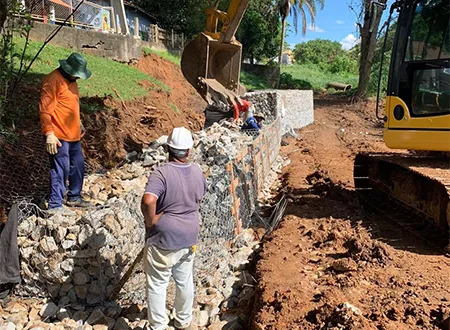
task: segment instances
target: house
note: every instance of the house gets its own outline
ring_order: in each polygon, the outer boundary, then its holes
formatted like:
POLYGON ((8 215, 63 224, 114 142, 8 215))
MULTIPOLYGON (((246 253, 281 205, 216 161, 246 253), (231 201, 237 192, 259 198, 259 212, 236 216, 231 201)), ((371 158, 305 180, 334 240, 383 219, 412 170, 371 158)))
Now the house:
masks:
POLYGON ((101 32, 108 33, 115 33, 138 36, 143 40, 150 41, 150 25, 157 23, 156 19, 150 14, 141 8, 128 1, 120 0, 93 0, 85 1, 78 7, 79 2, 75 0, 44 0, 36 2, 30 2, 30 0, 24 0, 29 6, 31 10, 31 15, 33 19, 52 24, 63 24, 72 12, 74 12, 73 17, 65 23, 79 29, 90 29, 101 32), (136 23, 139 27, 137 35, 135 32, 135 27, 136 23))
POLYGON ((143 9, 133 4, 128 1, 124 1, 125 12, 126 16, 126 20, 129 32, 131 35, 135 35, 135 20, 137 17, 139 29, 139 36, 142 40, 146 41, 150 41, 150 25, 157 24, 157 19, 143 9))

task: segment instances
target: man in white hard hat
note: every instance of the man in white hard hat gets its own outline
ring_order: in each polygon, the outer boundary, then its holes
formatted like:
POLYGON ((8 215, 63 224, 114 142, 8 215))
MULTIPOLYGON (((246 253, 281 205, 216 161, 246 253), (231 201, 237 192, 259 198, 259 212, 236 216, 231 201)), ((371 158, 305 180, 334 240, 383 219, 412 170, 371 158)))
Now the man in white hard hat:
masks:
POLYGON ((180 329, 188 329, 191 323, 194 293, 193 270, 193 263, 199 232, 199 205, 206 191, 206 181, 199 166, 188 162, 189 151, 193 146, 193 140, 190 131, 183 127, 174 128, 167 141, 169 157, 168 163, 156 169, 150 176, 142 201, 141 209, 144 216, 147 235, 147 244, 144 259, 147 282, 148 310, 149 328, 153 330, 167 329, 169 320, 166 314, 166 290, 172 274, 176 285, 176 293, 174 308, 175 328, 180 329))

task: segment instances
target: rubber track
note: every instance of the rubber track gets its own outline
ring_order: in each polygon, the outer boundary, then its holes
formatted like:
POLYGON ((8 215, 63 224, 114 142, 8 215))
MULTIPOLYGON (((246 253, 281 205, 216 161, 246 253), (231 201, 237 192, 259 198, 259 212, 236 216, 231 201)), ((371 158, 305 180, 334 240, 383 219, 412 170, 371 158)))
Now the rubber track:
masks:
MULTIPOLYGON (((412 177, 418 178, 422 181, 441 190, 441 195, 444 201, 450 200, 450 164, 446 161, 425 157, 413 156, 401 154, 360 154, 356 156, 354 171, 355 187, 359 196, 363 203, 369 206, 385 216, 405 230, 419 238, 425 241, 431 246, 440 250, 447 246, 449 242, 449 229, 447 223, 442 227, 436 226, 436 219, 420 210, 403 203, 393 196, 388 186, 384 185, 381 190, 376 186, 381 184, 378 178, 369 178, 370 171, 369 166, 373 166, 377 163, 383 163, 391 165, 393 169, 397 167, 410 172, 412 177), (446 191, 447 200, 443 195, 446 191)), ((445 213, 450 217, 450 205, 449 208, 445 213)))

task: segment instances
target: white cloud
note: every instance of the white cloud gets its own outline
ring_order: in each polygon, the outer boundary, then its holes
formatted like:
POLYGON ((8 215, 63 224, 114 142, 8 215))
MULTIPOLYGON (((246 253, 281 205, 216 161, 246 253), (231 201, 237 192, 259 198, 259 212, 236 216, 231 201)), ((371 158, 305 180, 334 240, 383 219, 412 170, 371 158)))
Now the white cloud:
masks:
POLYGON ((343 20, 336 20, 336 24, 341 25, 345 23, 343 20))
POLYGON ((354 46, 360 42, 360 39, 355 37, 354 34, 350 34, 348 35, 340 41, 341 44, 343 49, 349 50, 350 49, 354 46))
POLYGON ((313 32, 317 32, 322 33, 326 31, 322 29, 316 25, 309 24, 307 27, 307 30, 313 32))

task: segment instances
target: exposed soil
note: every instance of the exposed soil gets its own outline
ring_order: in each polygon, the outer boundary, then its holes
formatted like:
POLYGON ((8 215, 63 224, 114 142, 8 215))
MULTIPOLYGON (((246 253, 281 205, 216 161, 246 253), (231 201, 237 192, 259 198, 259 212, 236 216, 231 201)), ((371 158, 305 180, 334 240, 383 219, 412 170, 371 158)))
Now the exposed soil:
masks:
MULTIPOLYGON (((171 91, 166 91, 147 82, 143 82, 149 89, 148 95, 131 101, 122 101, 120 95, 115 90, 111 91, 116 97, 81 97, 82 120, 86 128, 86 135, 83 140, 83 146, 88 172, 113 167, 124 161, 127 152, 138 151, 144 146, 160 136, 169 134, 173 127, 184 126, 194 130, 200 130, 204 123, 203 112, 206 104, 191 85, 185 80, 179 67, 172 63, 152 54, 141 59, 136 68, 157 78, 170 87, 171 91)), ((16 94, 16 98, 12 100, 15 107, 24 111, 14 122, 18 137, 9 140, 0 136, 0 187, 10 187, 6 190, 0 190, 0 220, 4 218, 5 211, 1 208, 10 204, 12 200, 28 198, 38 202, 48 193, 48 155, 45 151, 43 138, 41 134, 37 108, 43 76, 29 76, 16 94)))
POLYGON ((202 114, 206 104, 191 85, 183 77, 180 67, 153 54, 142 58, 137 65, 138 69, 151 75, 170 87, 170 93, 148 82, 143 82, 144 86, 150 88, 149 95, 132 101, 123 102, 117 93, 115 98, 99 99, 95 97, 86 101, 101 107, 105 106, 111 110, 84 116, 87 132, 84 145, 87 156, 92 166, 97 167, 113 166, 124 159, 126 152, 137 151, 144 145, 163 135, 167 135, 173 127, 184 126, 194 131, 201 129, 204 121, 202 114))
POLYGON ((348 105, 347 100, 329 96, 315 100, 315 123, 299 131, 296 139, 290 138, 287 145, 282 148, 282 154, 291 158, 291 164, 284 169, 283 178, 285 185, 283 192, 287 194, 290 202, 279 228, 272 234, 264 245, 257 264, 257 272, 259 300, 255 309, 254 327, 260 329, 450 329, 450 259, 440 253, 383 217, 363 210, 354 194, 352 178, 354 155, 360 151, 388 151, 382 140, 381 125, 374 120, 374 103, 348 105))

